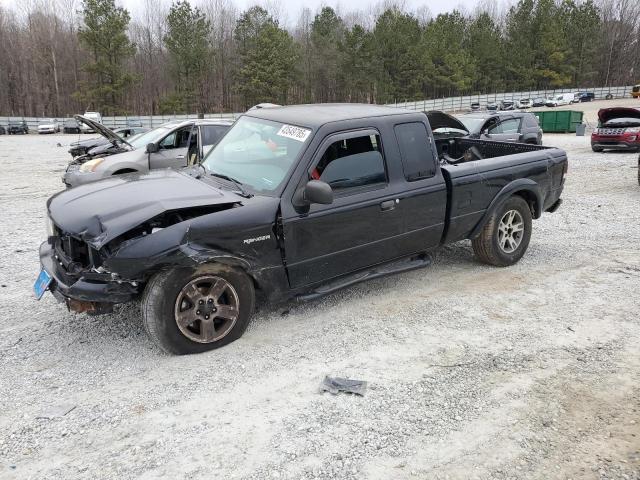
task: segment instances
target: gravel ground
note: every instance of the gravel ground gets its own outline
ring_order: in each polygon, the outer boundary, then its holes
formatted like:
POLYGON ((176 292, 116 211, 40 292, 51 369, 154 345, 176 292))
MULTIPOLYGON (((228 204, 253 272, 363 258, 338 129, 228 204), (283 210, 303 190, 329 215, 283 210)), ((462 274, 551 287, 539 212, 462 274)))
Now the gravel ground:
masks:
POLYGON ((189 357, 169 357, 154 347, 144 334, 137 305, 124 307, 107 317, 70 314, 49 295, 36 303, 30 289, 38 271, 37 248, 44 236, 45 199, 61 188, 60 175, 67 160, 66 146, 73 136, 0 136, 0 219, 0 359, 0 477, 12 479, 140 478, 239 479, 411 479, 532 479, 640 479, 640 298, 640 189, 636 180, 636 153, 593 154, 587 137, 545 135, 545 143, 567 149, 571 164, 562 208, 536 222, 529 251, 518 265, 503 270, 478 264, 467 241, 441 249, 431 267, 362 284, 314 302, 261 308, 242 339, 221 350, 189 357), (318 386, 325 373, 370 381, 365 397, 318 394, 318 386))

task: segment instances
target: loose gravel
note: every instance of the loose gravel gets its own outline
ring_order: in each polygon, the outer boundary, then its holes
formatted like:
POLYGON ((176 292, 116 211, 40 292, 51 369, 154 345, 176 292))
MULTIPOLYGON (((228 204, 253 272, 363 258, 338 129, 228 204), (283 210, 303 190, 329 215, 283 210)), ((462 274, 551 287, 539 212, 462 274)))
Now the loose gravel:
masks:
POLYGON ((640 190, 636 178, 637 153, 591 153, 588 137, 545 135, 545 143, 566 149, 571 163, 562 208, 536 221, 529 251, 517 266, 501 269, 478 264, 467 241, 440 249, 429 268, 364 283, 313 302, 261 307, 243 338, 220 350, 188 357, 165 356, 144 334, 138 305, 123 306, 110 316, 94 317, 69 313, 49 295, 35 302, 30 289, 38 271, 37 247, 44 237, 45 200, 62 187, 60 176, 68 159, 67 146, 74 136, 0 136, 0 219, 0 479, 123 479, 127 478, 250 479, 499 479, 640 479, 640 253, 640 190), (325 374, 366 380, 370 384, 364 397, 317 392, 325 374))

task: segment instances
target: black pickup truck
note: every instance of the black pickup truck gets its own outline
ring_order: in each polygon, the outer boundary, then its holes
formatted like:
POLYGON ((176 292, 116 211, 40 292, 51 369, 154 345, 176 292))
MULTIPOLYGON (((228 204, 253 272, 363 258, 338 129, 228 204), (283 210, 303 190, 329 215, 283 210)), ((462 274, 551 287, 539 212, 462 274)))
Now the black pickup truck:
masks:
POLYGON ((42 270, 34 288, 38 298, 48 289, 74 312, 107 313, 113 305, 141 298, 144 326, 162 349, 179 354, 200 352, 224 345, 242 336, 254 309, 256 298, 271 302, 292 298, 314 298, 359 281, 428 265, 428 252, 443 244, 470 238, 478 259, 494 266, 510 266, 519 260, 528 248, 533 220, 558 208, 568 163, 565 152, 556 148, 434 135, 425 113, 376 106, 339 104, 294 106, 251 111, 242 116, 199 165, 178 171, 169 169, 113 177, 59 193, 48 200, 49 236, 39 249, 42 270))

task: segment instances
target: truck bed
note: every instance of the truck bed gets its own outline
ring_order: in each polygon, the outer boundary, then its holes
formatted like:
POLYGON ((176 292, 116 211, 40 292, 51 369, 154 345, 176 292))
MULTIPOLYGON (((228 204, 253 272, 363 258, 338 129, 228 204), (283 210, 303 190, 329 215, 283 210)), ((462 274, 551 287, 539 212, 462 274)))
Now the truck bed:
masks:
POLYGON ((455 164, 450 164, 443 160, 441 167, 448 189, 448 224, 443 242, 448 243, 466 238, 483 217, 493 199, 497 197, 501 190, 516 179, 526 182, 531 182, 532 188, 540 194, 541 205, 537 206, 540 212, 547 210, 559 199, 562 190, 566 156, 565 152, 556 148, 528 144, 499 142, 461 138, 447 140, 440 155, 442 160, 445 152, 449 157, 464 159, 455 164), (478 159, 468 152, 472 148, 484 158, 478 159))

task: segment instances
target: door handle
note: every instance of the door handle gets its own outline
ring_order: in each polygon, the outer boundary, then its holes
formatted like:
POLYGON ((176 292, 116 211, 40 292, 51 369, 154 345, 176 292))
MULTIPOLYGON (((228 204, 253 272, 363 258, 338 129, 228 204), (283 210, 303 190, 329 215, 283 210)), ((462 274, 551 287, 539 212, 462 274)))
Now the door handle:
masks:
POLYGON ((396 204, 396 203, 400 203, 398 199, 394 200, 391 200, 385 201, 380 204, 380 207, 382 211, 389 211, 394 209, 396 204))

